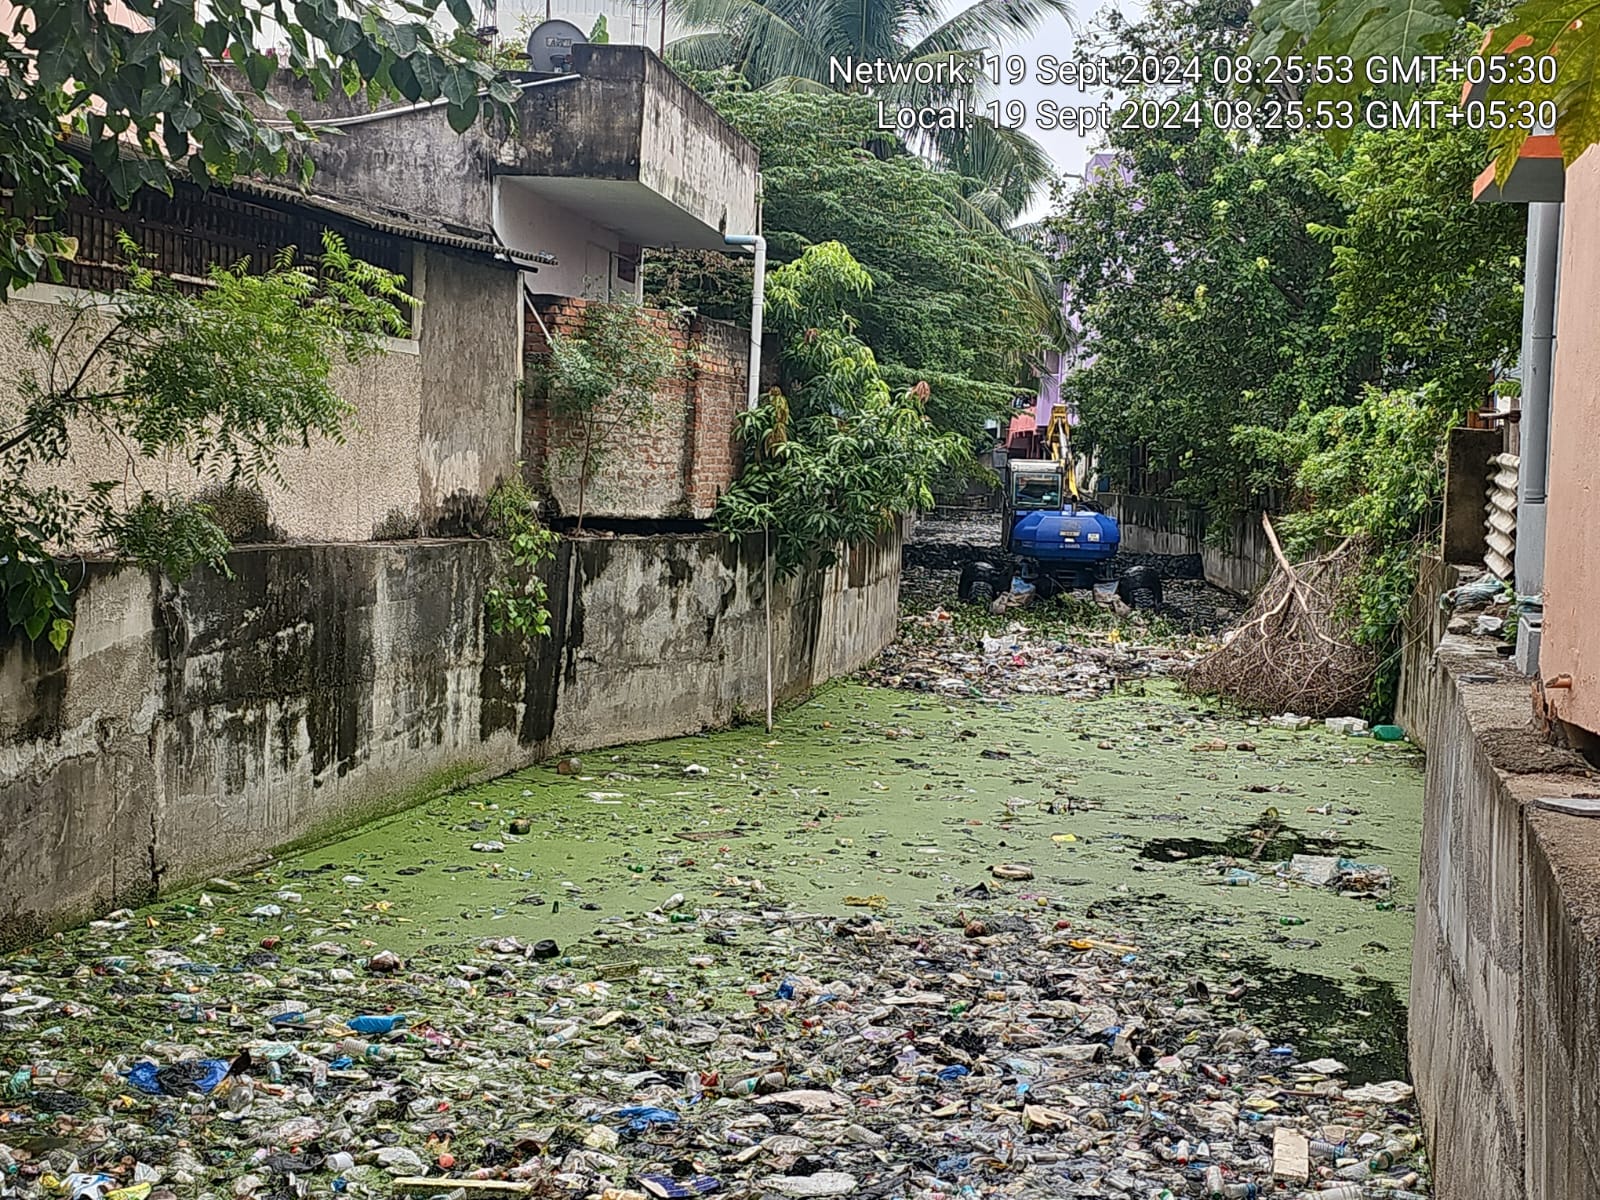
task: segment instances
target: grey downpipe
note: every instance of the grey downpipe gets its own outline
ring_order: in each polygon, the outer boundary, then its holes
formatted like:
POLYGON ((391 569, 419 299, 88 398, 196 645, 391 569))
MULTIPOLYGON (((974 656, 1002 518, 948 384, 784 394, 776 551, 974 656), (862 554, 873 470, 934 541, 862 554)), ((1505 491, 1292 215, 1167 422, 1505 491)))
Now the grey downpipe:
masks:
POLYGON ((1528 675, 1539 671, 1539 645, 1542 628, 1542 605, 1535 598, 1543 593, 1550 414, 1563 204, 1534 202, 1528 206, 1524 312, 1517 519, 1514 558, 1514 585, 1518 597, 1526 597, 1518 627, 1516 663, 1528 675))

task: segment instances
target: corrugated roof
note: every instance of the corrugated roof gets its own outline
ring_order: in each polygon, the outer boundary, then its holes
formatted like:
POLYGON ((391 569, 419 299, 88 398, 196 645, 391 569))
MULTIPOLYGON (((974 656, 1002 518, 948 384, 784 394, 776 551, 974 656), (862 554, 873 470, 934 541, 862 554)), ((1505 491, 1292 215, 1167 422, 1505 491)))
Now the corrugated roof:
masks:
POLYGON ((218 185, 223 190, 291 205, 318 209, 393 236, 439 245, 470 253, 485 255, 515 265, 556 265, 559 261, 554 255, 542 252, 513 251, 489 239, 473 238, 378 214, 361 206, 254 178, 238 178, 225 185, 218 185))
MULTIPOLYGON (((379 214, 361 206, 251 177, 239 177, 224 185, 213 185, 221 190, 298 207, 315 208, 390 235, 439 245, 465 252, 487 256, 511 265, 537 266, 559 264, 556 256, 543 252, 513 251, 490 239, 468 237, 379 214)), ((85 166, 92 169, 92 161, 86 156, 92 145, 82 135, 74 134, 68 137, 68 145, 85 153, 85 166)), ((136 147, 123 147, 124 153, 137 153, 136 147)), ((182 180, 183 175, 173 168, 174 178, 182 180)))

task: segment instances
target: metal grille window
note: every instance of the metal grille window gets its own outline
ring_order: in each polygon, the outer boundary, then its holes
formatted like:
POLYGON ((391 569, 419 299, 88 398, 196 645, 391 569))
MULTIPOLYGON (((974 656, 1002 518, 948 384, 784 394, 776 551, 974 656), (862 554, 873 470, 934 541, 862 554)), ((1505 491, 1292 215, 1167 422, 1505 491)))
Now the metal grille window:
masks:
POLYGON ((354 256, 403 276, 409 285, 413 268, 411 243, 349 223, 324 221, 305 213, 179 183, 170 198, 147 187, 136 194, 127 210, 119 209, 102 183, 91 178, 87 194, 74 197, 62 223, 64 232, 79 239, 77 260, 62 263, 63 285, 104 292, 125 284, 126 270, 116 234, 123 230, 151 256, 151 267, 186 289, 203 287, 212 265, 230 267, 245 259, 251 273, 263 273, 283 248, 294 247, 296 262, 314 263, 319 257, 323 230, 337 231, 354 256))

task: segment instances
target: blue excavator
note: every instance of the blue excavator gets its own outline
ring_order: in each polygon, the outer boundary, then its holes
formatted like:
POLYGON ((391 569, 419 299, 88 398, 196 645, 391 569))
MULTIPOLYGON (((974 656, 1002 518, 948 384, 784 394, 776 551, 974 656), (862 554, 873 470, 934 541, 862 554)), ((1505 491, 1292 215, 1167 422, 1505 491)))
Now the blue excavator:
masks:
MULTIPOLYGON (((1004 482, 1001 548, 1010 563, 971 562, 961 572, 959 594, 963 601, 988 602, 1001 592, 1013 590, 1013 579, 1035 589, 1042 600, 1065 591, 1091 588, 1113 580, 1120 541, 1118 520, 1084 495, 1079 486, 1066 406, 1054 405, 1045 435, 1049 458, 1010 458, 1004 482)), ((1116 594, 1129 607, 1161 607, 1161 578, 1151 567, 1133 567, 1117 580, 1116 594)))

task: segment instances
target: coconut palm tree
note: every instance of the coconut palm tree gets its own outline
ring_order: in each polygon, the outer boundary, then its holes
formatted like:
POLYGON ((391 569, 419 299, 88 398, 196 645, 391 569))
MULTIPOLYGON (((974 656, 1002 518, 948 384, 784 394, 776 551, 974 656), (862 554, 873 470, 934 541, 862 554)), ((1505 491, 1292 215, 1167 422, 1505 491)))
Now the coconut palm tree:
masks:
MULTIPOLYGON (((1050 15, 1072 22, 1070 0, 978 0, 942 20, 938 0, 670 0, 684 25, 699 30, 671 43, 668 57, 695 69, 735 68, 754 89, 870 92, 890 106, 920 110, 965 101, 974 113, 985 92, 984 57, 998 52, 1006 40, 1029 31, 1050 15), (847 59, 909 67, 946 68, 937 80, 862 84, 837 79, 830 64, 847 59)), ((916 147, 959 174, 980 181, 972 196, 973 204, 1004 228, 1020 214, 1030 196, 1051 177, 1051 162, 1038 144, 1019 130, 992 125, 980 116, 965 129, 930 132, 916 147)))

